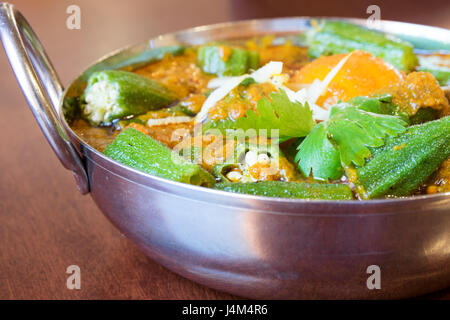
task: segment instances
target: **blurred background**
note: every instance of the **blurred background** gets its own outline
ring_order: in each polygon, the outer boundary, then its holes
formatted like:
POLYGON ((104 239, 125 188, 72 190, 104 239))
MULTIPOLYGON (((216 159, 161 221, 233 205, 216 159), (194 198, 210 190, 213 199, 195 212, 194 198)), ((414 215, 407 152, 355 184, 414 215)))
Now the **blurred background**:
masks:
MULTIPOLYGON (((332 16, 365 18, 369 16, 366 12, 367 7, 374 4, 380 6, 382 19, 404 21, 450 28, 450 0, 399 0, 393 1, 381 0, 348 0, 344 1, 328 0, 97 0, 93 1, 87 0, 11 0, 23 13, 38 34, 64 83, 71 79, 88 64, 110 51, 128 44, 139 42, 156 35, 194 26, 236 20, 270 17, 293 16, 332 16), (81 8, 81 30, 70 30, 66 28, 66 20, 68 16, 65 9, 73 3, 81 8)), ((9 85, 11 77, 2 77, 0 89, 4 89, 5 80, 9 85)), ((5 60, 1 59, 0 67, 2 72, 9 72, 5 68, 5 60)))
MULTIPOLYGON (((210 290, 179 277, 150 261, 116 230, 99 211, 89 196, 81 196, 78 192, 70 172, 63 169, 42 135, 13 76, 3 50, 0 50, 0 237, 0 298, 183 298, 230 298, 230 296, 210 290), (72 264, 80 265, 82 270, 84 291, 70 291, 65 288, 66 267, 72 264)), ((243 19, 282 16, 333 16, 367 18, 366 8, 370 5, 379 5, 382 19, 404 21, 450 28, 450 0, 399 0, 395 1, 365 0, 338 1, 334 0, 70 0, 11 0, 29 21, 45 47, 64 85, 101 56, 115 49, 145 40, 156 35, 194 26, 243 19), (81 8, 81 30, 70 30, 66 27, 67 7, 74 4, 81 8)))

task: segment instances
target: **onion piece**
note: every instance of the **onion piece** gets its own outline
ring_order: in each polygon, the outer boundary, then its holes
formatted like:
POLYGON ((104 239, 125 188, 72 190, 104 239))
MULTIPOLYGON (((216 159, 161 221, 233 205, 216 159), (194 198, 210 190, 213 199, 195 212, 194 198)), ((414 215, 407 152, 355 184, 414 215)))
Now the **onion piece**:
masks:
POLYGON ((175 116, 171 117, 168 117, 156 119, 149 119, 147 122, 147 126, 152 127, 150 126, 164 125, 176 123, 185 123, 193 121, 193 118, 188 116, 175 116))

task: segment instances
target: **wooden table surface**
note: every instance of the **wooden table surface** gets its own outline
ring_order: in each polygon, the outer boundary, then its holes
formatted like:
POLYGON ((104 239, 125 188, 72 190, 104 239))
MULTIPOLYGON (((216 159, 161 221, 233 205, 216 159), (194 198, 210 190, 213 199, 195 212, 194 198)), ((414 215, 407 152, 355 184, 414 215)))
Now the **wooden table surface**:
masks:
MULTIPOLYGON (((63 168, 49 147, 30 112, 8 65, 4 52, 0 50, 0 197, 0 299, 222 299, 235 297, 203 287, 172 273, 147 258, 106 220, 89 196, 83 196, 78 193, 71 173, 63 168), (77 264, 81 269, 81 290, 69 290, 66 286, 66 267, 77 264)), ((90 63, 110 51, 128 44, 139 42, 155 35, 197 25, 247 18, 290 15, 328 15, 366 17, 366 8, 372 1, 324 1, 296 1, 294 7, 288 5, 289 1, 239 1, 183 0, 145 1, 87 1, 75 0, 29 1, 12 1, 27 18, 42 41, 62 80, 65 85, 90 63), (66 29, 66 7, 75 3, 81 7, 81 30, 66 29)), ((450 28, 450 6, 448 1, 379 1, 382 19, 401 20, 429 24, 450 28)), ((450 300, 450 289, 426 297, 450 300)))

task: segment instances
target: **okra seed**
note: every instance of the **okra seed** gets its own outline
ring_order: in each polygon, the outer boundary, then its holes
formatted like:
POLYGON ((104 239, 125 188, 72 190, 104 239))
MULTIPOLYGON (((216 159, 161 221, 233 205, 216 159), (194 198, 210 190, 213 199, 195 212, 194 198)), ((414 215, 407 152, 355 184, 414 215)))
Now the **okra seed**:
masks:
POLYGON ((270 163, 270 159, 268 155, 264 153, 258 155, 258 158, 257 162, 259 162, 261 164, 268 164, 270 163))
POLYGON ((242 176, 239 172, 235 171, 232 171, 227 174, 227 178, 233 182, 240 181, 242 177, 242 176))
POLYGON ((252 151, 248 151, 245 156, 245 162, 249 167, 252 166, 258 162, 258 156, 256 152, 252 151))

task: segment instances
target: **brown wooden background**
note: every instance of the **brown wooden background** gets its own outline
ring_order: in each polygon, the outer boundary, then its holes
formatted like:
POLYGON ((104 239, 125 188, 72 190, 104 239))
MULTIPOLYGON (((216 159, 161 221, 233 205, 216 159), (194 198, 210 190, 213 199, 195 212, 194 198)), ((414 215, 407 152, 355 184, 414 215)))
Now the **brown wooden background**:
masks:
MULTIPOLYGON (((7 299, 129 299, 199 299, 234 298, 229 295, 211 290, 175 275, 145 257, 104 218, 89 196, 81 196, 77 191, 71 173, 63 169, 44 139, 30 112, 8 65, 3 50, 0 51, 0 298, 7 299), (66 267, 74 264, 81 267, 82 290, 71 290, 66 289, 66 267)), ((122 0, 53 0, 29 1, 12 1, 25 15, 40 37, 62 80, 65 85, 90 63, 110 51, 128 44, 139 42, 158 34, 193 26, 246 18, 293 15, 324 15, 366 17, 365 10, 369 4, 379 4, 382 18, 428 24, 450 28, 450 2, 433 0, 421 1, 345 1, 321 0, 301 1, 237 0, 233 1, 199 0, 126 1, 122 0), (72 3, 81 7, 81 30, 68 30, 65 23, 67 16, 66 9, 72 3)), ((450 299, 450 289, 427 297, 450 299)))

